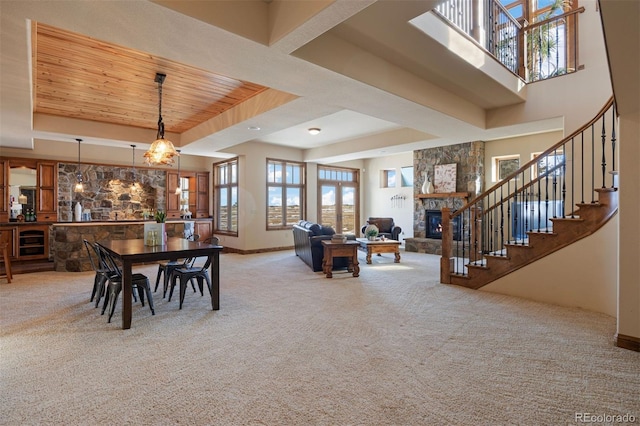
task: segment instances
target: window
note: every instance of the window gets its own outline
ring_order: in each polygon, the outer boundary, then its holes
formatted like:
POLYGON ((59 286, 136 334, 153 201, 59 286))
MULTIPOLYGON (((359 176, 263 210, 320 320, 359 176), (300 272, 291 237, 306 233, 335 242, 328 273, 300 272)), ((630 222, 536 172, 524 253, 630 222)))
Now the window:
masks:
MULTIPOLYGON (((541 176, 539 177, 552 176, 560 176, 564 175, 565 154, 561 151, 556 151, 540 158, 536 163, 534 167, 534 177, 541 176)), ((534 159, 539 157, 540 153, 538 153, 531 155, 534 159)))
POLYGON ((510 155, 508 156, 493 157, 493 181, 497 182, 504 179, 516 171, 520 168, 519 159, 519 155, 510 155))
POLYGON ((414 180, 413 173, 413 166, 410 166, 406 167, 402 167, 401 170, 401 186, 404 187, 412 187, 413 185, 414 180))
POLYGON ((306 191, 305 178, 305 164, 301 163, 281 160, 267 159, 267 230, 281 229, 288 228, 304 218, 305 214, 304 207, 304 195, 306 191))
POLYGON ((238 159, 236 158, 219 163, 214 164, 214 190, 216 214, 215 217, 215 231, 218 233, 238 236, 238 159))
POLYGON ((389 169, 387 170, 382 170, 381 179, 381 187, 384 188, 392 188, 396 186, 396 173, 395 169, 389 169))
POLYGON ((578 9, 578 0, 500 0, 501 5, 507 10, 510 15, 520 23, 524 23, 524 45, 526 49, 526 54, 521 56, 527 58, 523 64, 525 74, 521 74, 527 82, 531 82, 569 73, 576 71, 578 62, 575 41, 577 37, 577 15, 573 14, 560 18, 555 18, 565 13, 578 9))
POLYGON ((358 226, 359 212, 359 170, 353 169, 324 166, 318 165, 318 213, 319 223, 324 226, 332 226, 337 233, 348 234, 359 234, 358 226))

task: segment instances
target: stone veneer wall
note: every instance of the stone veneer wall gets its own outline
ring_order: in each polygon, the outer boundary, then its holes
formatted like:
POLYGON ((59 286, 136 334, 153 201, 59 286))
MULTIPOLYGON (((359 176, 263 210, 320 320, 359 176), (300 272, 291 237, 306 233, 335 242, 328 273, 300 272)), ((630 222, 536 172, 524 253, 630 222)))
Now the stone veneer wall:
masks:
MULTIPOLYGON (((83 240, 86 239, 91 242, 105 240, 140 239, 144 238, 144 222, 125 223, 93 224, 84 223, 68 224, 56 224, 52 226, 51 234, 50 255, 54 262, 54 271, 68 272, 91 271, 92 267, 83 240)), ((168 237, 182 237, 184 229, 184 222, 166 222, 165 227, 168 237)))
POLYGON ((115 220, 118 213, 117 220, 128 219, 141 219, 143 210, 166 210, 166 174, 165 170, 145 169, 136 169, 135 176, 136 180, 134 184, 134 175, 131 167, 123 167, 81 164, 80 168, 84 182, 84 192, 76 194, 73 190, 76 183, 77 164, 58 163, 58 191, 59 195, 58 214, 58 220, 64 222, 73 221, 73 211, 76 202, 80 202, 84 209, 90 209, 92 220, 100 221, 115 220))
POLYGON ((441 245, 439 240, 425 239, 425 209, 440 209, 445 206, 454 210, 462 207, 466 201, 460 198, 426 199, 417 198, 423 184, 425 171, 433 182, 435 165, 457 164, 456 183, 456 192, 470 192, 472 197, 484 190, 484 142, 479 141, 414 151, 414 201, 413 232, 414 238, 405 240, 407 251, 414 251, 437 254, 441 245))

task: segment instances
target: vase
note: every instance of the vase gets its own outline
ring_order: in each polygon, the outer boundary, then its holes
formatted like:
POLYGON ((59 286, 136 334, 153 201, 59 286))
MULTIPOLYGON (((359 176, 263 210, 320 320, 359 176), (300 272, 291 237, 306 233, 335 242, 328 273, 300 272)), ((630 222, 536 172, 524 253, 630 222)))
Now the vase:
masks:
POLYGON ((433 186, 429 177, 427 173, 425 173, 424 176, 425 177, 421 190, 422 194, 429 194, 433 193, 433 186))
POLYGON ((75 221, 79 222, 82 221, 82 207, 80 202, 77 202, 75 206, 74 217, 75 215, 75 221))

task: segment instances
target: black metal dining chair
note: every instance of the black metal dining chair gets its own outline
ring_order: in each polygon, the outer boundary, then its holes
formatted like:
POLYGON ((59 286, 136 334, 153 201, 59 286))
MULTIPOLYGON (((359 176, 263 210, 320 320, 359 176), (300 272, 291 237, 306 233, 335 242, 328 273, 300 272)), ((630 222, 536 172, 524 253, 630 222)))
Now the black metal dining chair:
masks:
MULTIPOLYGON (((192 258, 185 258, 187 259, 173 260, 165 262, 160 262, 158 265, 158 270, 155 285, 154 292, 157 292, 159 285, 160 280, 163 275, 163 300, 166 296, 166 295, 173 271, 177 268, 181 267, 185 267, 194 261, 192 258)), ((198 241, 200 235, 196 234, 192 234, 185 239, 194 241, 198 241)), ((192 281, 192 287, 194 292, 196 291, 195 286, 192 281)))
MULTIPOLYGON (((110 322, 114 313, 117 302, 117 298, 122 290, 122 279, 123 281, 122 271, 114 259, 108 251, 99 245, 97 245, 101 260, 109 270, 108 281, 102 312, 103 315, 108 307, 109 311, 108 323, 110 322)), ((132 278, 133 296, 135 301, 135 291, 137 290, 142 306, 144 307, 144 298, 146 293, 148 303, 153 316, 155 313, 153 300, 148 277, 140 273, 133 273, 132 278)))
POLYGON ((208 271, 211 264, 211 257, 207 256, 205 262, 199 266, 194 265, 200 258, 194 258, 190 264, 183 267, 175 268, 172 273, 171 278, 171 283, 168 302, 170 302, 173 294, 174 288, 179 280, 179 284, 180 298, 179 309, 182 309, 186 291, 187 283, 195 279, 197 280, 199 289, 202 297, 204 295, 203 290, 204 282, 206 282, 210 295, 211 293, 211 282, 208 271))
POLYGON ((90 299, 90 303, 95 300, 95 307, 99 307, 99 302, 105 293, 105 284, 109 279, 110 269, 101 261, 101 257, 96 244, 92 243, 85 239, 82 240, 86 248, 92 269, 95 271, 94 283, 90 299))

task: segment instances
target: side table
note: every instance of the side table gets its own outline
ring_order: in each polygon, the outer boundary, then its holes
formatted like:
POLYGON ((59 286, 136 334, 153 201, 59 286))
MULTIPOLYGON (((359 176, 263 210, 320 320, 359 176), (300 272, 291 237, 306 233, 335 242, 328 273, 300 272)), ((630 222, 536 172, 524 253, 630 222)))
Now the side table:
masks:
POLYGON ((352 273, 354 277, 358 277, 360 268, 357 257, 357 250, 360 244, 356 241, 348 241, 344 243, 338 243, 327 240, 323 240, 322 243, 324 247, 323 266, 323 272, 327 278, 332 278, 333 260, 334 257, 348 257, 348 271, 352 273))

